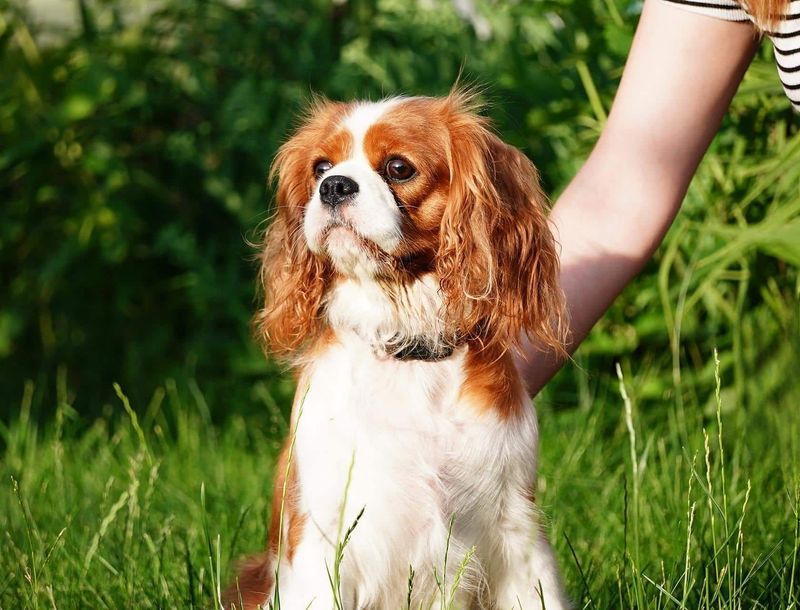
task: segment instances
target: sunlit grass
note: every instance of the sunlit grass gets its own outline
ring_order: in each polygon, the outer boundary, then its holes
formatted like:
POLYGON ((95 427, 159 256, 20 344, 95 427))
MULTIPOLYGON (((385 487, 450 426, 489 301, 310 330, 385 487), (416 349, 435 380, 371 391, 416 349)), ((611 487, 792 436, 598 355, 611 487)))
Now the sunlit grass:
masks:
MULTIPOLYGON (((553 411, 546 397, 540 401, 542 440, 541 473, 537 497, 544 510, 571 596, 579 608, 789 609, 797 607, 800 564, 800 384, 786 387, 782 398, 749 411, 725 402, 721 381, 705 389, 713 408, 687 403, 679 419, 675 403, 666 402, 643 411, 637 406, 636 391, 654 371, 637 372, 634 363, 626 365, 635 372, 620 378, 624 392, 591 393, 604 385, 590 382, 575 408, 553 411)), ((5 608, 214 607, 236 557, 262 549, 278 439, 261 431, 261 421, 232 416, 219 426, 210 425, 196 404, 165 402, 162 423, 136 423, 122 401, 117 412, 94 422, 84 422, 63 402, 54 421, 43 427, 34 426, 30 411, 33 389, 29 386, 16 419, 2 430, 3 451, 0 526, 4 532, 0 557, 0 604, 5 608)), ((452 607, 451 582, 442 585, 441 604, 452 607)))

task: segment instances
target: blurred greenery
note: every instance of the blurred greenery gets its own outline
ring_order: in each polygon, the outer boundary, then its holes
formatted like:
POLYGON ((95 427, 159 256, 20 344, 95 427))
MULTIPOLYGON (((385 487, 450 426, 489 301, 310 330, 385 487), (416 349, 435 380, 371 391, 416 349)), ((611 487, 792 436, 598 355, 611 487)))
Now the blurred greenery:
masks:
MULTIPOLYGON (((250 338, 249 321, 255 302, 253 246, 272 211, 266 167, 313 91, 345 100, 397 93, 445 94, 459 75, 484 86, 489 112, 502 136, 528 153, 542 171, 546 189, 556 197, 592 148, 613 98, 642 3, 625 0, 296 0, 55 0, 41 12, 44 1, 0 1, 0 472, 8 493, 0 493, 0 607, 210 607, 236 556, 262 548, 271 466, 283 434, 293 381, 265 358, 250 338)), ((542 465, 537 491, 570 593, 585 608, 796 608, 800 578, 800 375, 800 132, 765 41, 692 185, 683 210, 659 251, 540 398, 542 465), (619 362, 629 400, 621 400, 614 364, 619 362)))
MULTIPOLYGON (((524 149, 541 168, 548 191, 556 194, 576 171, 598 134, 615 91, 641 4, 625 0, 540 0, 533 2, 418 0, 283 0, 123 2, 119 0, 82 0, 62 5, 76 25, 57 28, 34 18, 27 3, 0 4, 0 418, 16 409, 27 378, 35 384, 34 410, 45 415, 55 406, 56 377, 62 375, 75 409, 90 416, 115 401, 111 383, 120 382, 140 409, 162 395, 167 381, 184 393, 201 387, 212 415, 285 405, 292 387, 276 366, 265 360, 249 336, 249 318, 255 306, 253 247, 270 213, 271 194, 265 179, 268 163, 313 91, 338 99, 373 98, 392 93, 443 94, 462 71, 467 80, 486 85, 489 112, 503 137, 524 149)), ((762 373, 793 365, 799 352, 797 267, 800 262, 800 136, 765 47, 752 68, 689 193, 683 213, 649 268, 616 303, 579 353, 576 361, 592 374, 588 383, 602 392, 615 361, 647 373, 633 390, 640 401, 687 397, 711 387, 711 349, 721 348, 723 387, 745 405, 780 397, 788 377, 762 373), (697 374, 680 376, 681 363, 697 374)), ((567 372, 551 384, 546 397, 557 404, 572 404, 582 389, 567 372)))

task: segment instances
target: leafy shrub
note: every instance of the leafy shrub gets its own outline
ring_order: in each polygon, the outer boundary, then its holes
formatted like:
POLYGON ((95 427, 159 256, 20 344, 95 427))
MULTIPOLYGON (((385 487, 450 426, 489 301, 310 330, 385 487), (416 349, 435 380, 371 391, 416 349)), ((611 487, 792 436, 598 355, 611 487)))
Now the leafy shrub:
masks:
MULTIPOLYGON (((270 195, 264 178, 269 161, 312 90, 342 100, 393 93, 440 94, 447 91, 462 70, 467 79, 486 84, 490 112, 503 136, 529 153, 541 168, 548 188, 556 194, 574 173, 600 131, 630 44, 639 2, 558 0, 520 3, 475 2, 473 14, 459 14, 450 1, 352 0, 348 2, 253 0, 239 2, 167 0, 133 20, 119 0, 76 2, 81 27, 54 34, 35 24, 20 4, 13 4, 0 14, 0 194, 3 210, 0 226, 0 413, 16 408, 25 378, 35 379, 41 404, 50 405, 57 371, 65 372, 81 411, 90 412, 112 398, 111 381, 120 381, 140 406, 169 378, 198 381, 215 412, 285 402, 292 388, 250 341, 248 320, 254 305, 252 247, 270 212, 270 195)), ((780 369, 798 349, 797 304, 800 231, 800 135, 765 49, 754 65, 687 198, 686 208, 653 263, 622 297, 584 346, 577 360, 592 371, 609 371, 614 360, 655 372, 636 392, 645 399, 710 387, 710 350, 717 345, 730 356, 721 369, 727 387, 744 401, 781 395, 780 369), (699 369, 696 381, 660 372, 682 361, 699 369)), ((551 387, 550 399, 569 404, 580 391, 567 370, 551 387)))

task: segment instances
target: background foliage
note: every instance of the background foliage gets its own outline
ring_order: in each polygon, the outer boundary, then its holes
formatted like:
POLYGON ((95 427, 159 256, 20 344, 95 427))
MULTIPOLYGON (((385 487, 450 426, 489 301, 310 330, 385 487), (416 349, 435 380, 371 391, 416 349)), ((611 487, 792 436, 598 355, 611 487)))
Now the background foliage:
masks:
MULTIPOLYGON (((476 3, 473 15, 458 14, 451 3, 358 0, 342 3, 202 2, 170 0, 135 14, 126 2, 75 3, 80 25, 45 40, 20 5, 4 9, 0 39, 0 193, 4 216, 0 229, 0 267, 4 285, 0 302, 0 394, 4 410, 18 402, 24 379, 35 380, 41 405, 52 404, 55 373, 62 366, 81 412, 91 412, 112 398, 111 381, 119 381, 141 405, 169 378, 198 380, 215 411, 260 400, 250 389, 276 376, 250 342, 248 320, 254 306, 253 242, 270 211, 264 178, 269 161, 313 90, 341 100, 395 93, 438 94, 446 92, 462 69, 469 79, 486 85, 490 111, 502 136, 524 149, 538 163, 550 192, 557 192, 575 171, 602 126, 631 37, 638 5, 625 2, 584 2, 476 3)), ((798 245, 798 145, 795 122, 769 62, 758 61, 690 195, 684 212, 652 268, 619 302, 583 352, 603 356, 586 364, 593 370, 609 370, 607 362, 627 353, 652 358, 703 356, 745 340, 743 321, 757 334, 767 324, 770 335, 783 338, 796 308, 798 245), (682 349, 669 356, 674 306, 682 293, 682 349), (780 235, 759 225, 771 213, 780 235)), ((744 362, 724 361, 724 374, 744 375, 744 362)), ((647 390, 653 397, 673 387, 670 380, 647 390)))
MULTIPOLYGON (((605 120, 631 40, 641 3, 624 0, 540 0, 529 2, 418 0, 244 0, 235 2, 174 0, 139 4, 112 0, 66 2, 77 24, 57 31, 34 20, 26 4, 0 4, 0 440, 2 480, 15 482, 0 504, 8 581, 0 580, 0 606, 22 597, 33 605, 63 594, 76 605, 190 605, 213 596, 214 571, 220 569, 204 519, 210 513, 228 558, 258 547, 263 531, 265 474, 253 471, 274 455, 293 383, 262 356, 249 337, 249 318, 255 306, 253 246, 270 214, 271 193, 265 179, 268 163, 313 90, 338 99, 446 92, 462 70, 468 80, 487 85, 488 110, 503 137, 525 150, 541 168, 547 190, 556 196, 586 157, 605 120), (113 388, 120 382, 140 417, 132 428, 113 388), (209 505, 199 503, 200 481, 209 483, 209 505), (45 568, 54 551, 64 554, 58 568, 45 568), (239 504, 254 508, 250 519, 240 518, 239 504), (113 588, 104 589, 103 577, 115 573, 113 588)), ((553 509, 556 546, 571 587, 589 607, 670 607, 671 599, 645 578, 698 607, 719 607, 720 583, 744 606, 773 608, 796 593, 798 478, 800 315, 800 133, 765 42, 691 188, 682 212, 654 260, 618 301, 539 401, 552 441, 544 443, 542 498, 553 509), (711 482, 727 471, 732 510, 741 511, 751 473, 759 510, 749 525, 759 541, 748 560, 724 564, 753 571, 738 580, 716 562, 720 539, 732 545, 727 513, 723 532, 711 482), (727 419, 729 464, 713 454, 693 490, 707 508, 686 538, 694 453, 705 451, 701 430, 718 427, 717 410, 727 419), (651 493, 642 506, 643 567, 629 538, 629 493, 651 493), (630 429, 621 417, 614 363, 620 362, 635 417, 630 429), (715 393, 713 348, 719 349, 719 399, 715 393), (628 456, 629 431, 639 432, 639 444, 628 456), (668 541, 661 535, 677 522, 679 534, 668 541)))

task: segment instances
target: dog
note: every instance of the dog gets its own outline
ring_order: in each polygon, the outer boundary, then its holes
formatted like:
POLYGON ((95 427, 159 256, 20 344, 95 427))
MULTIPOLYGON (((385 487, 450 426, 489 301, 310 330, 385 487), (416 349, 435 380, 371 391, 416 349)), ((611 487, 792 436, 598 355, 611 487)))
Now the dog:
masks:
POLYGON ((568 607, 555 561, 534 502, 538 444, 537 417, 513 359, 525 335, 546 350, 564 350, 564 300, 558 284, 558 259, 535 166, 518 150, 497 138, 471 92, 455 89, 446 97, 395 97, 376 102, 340 103, 316 99, 297 131, 278 151, 271 175, 277 178, 277 210, 260 255, 265 304, 255 317, 255 330, 271 353, 290 362, 298 376, 289 437, 278 460, 267 551, 245 562, 223 598, 225 608, 267 608, 278 598, 284 610, 343 608, 347 610, 423 608, 562 610, 568 607))

